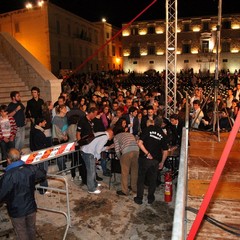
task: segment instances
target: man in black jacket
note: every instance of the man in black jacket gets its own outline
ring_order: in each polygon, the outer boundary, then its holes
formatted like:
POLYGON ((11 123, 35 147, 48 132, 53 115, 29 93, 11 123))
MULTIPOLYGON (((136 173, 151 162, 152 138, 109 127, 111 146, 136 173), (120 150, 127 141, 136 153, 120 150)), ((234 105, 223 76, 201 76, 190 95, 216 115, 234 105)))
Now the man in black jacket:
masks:
POLYGON ((135 136, 137 136, 139 131, 139 121, 137 117, 137 108, 133 106, 130 106, 128 110, 128 114, 127 114, 123 116, 126 120, 129 131, 131 133, 135 136))
POLYGON ((38 181, 45 179, 46 173, 34 165, 28 165, 20 160, 20 153, 16 148, 11 148, 8 154, 8 165, 6 169, 6 172, 0 180, 0 203, 5 202, 7 205, 7 209, 13 225, 15 232, 17 236, 17 239, 32 240, 36 239, 36 215, 37 207, 34 195, 35 185, 38 181))
POLYGON ((181 146, 182 130, 184 126, 184 122, 180 120, 178 115, 177 114, 173 114, 170 116, 171 128, 172 136, 172 140, 171 145, 174 146, 181 146))
MULTIPOLYGON (((44 133, 44 129, 46 125, 47 121, 43 118, 36 118, 35 121, 35 126, 33 127, 32 128, 30 132, 30 150, 32 151, 36 151, 41 150, 45 148, 50 147, 48 144, 48 141, 46 136, 44 133)), ((38 166, 41 169, 46 171, 47 173, 48 169, 48 161, 44 161, 46 162, 39 163, 38 166)), ((41 185, 39 186, 48 187, 48 183, 47 179, 39 184, 41 185)), ((39 191, 40 194, 49 193, 44 189, 40 188, 39 191)))
POLYGON ((140 151, 138 162, 139 166, 138 171, 137 192, 137 196, 134 198, 134 202, 138 204, 143 204, 144 187, 144 183, 146 178, 148 179, 148 185, 149 183, 148 192, 148 203, 151 204, 156 200, 154 195, 156 188, 157 179, 157 175, 158 169, 162 169, 168 154, 167 140, 161 128, 162 121, 159 117, 155 119, 155 123, 152 119, 147 121, 147 127, 143 131, 138 142, 138 144, 140 151))

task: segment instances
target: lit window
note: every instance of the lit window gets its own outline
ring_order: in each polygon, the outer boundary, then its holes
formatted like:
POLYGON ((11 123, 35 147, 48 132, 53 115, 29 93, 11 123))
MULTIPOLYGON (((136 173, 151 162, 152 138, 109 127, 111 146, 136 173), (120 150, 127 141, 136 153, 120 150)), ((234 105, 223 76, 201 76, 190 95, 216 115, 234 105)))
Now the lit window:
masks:
POLYGON ((138 35, 138 28, 135 27, 131 29, 131 35, 138 35))
POLYGON ((190 30, 190 24, 188 23, 184 23, 183 30, 185 32, 191 31, 190 30))
POLYGON ((155 50, 155 46, 148 46, 148 55, 155 55, 156 51, 155 50))
POLYGON ((221 51, 224 52, 230 52, 230 42, 222 42, 221 51))
POLYGON ((130 53, 131 51, 130 56, 130 57, 135 58, 136 57, 140 57, 140 48, 137 46, 133 46, 135 47, 131 47, 130 53))
POLYGON ((150 26, 149 28, 148 26, 148 34, 155 34, 155 27, 154 26, 150 26))
POLYGON ((222 24, 222 29, 231 29, 231 21, 223 21, 222 24))
POLYGON ((203 31, 209 31, 209 22, 204 21, 203 24, 203 31))
POLYGON ((189 44, 183 44, 182 47, 182 53, 190 53, 191 51, 191 45, 189 44))
POLYGON ((203 39, 202 44, 202 52, 204 53, 208 53, 209 51, 209 41, 204 41, 203 39))

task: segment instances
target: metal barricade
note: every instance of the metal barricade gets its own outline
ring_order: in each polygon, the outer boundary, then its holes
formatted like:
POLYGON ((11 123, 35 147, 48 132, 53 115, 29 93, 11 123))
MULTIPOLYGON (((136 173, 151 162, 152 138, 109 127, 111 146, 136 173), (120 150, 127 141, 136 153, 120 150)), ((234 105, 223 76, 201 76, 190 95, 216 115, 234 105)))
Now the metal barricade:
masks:
POLYGON ((36 190, 40 190, 47 191, 48 194, 42 194, 44 195, 36 194, 35 193, 36 197, 37 205, 39 210, 41 210, 49 212, 58 213, 64 215, 66 219, 66 228, 64 232, 63 240, 65 240, 67 235, 68 230, 71 225, 70 205, 69 200, 68 182, 64 176, 55 175, 51 175, 47 174, 47 179, 51 181, 56 181, 59 183, 63 184, 63 187, 53 186, 46 187, 40 186, 36 186, 36 190), (51 207, 47 207, 46 201, 52 201, 51 207), (60 203, 62 203, 62 208, 57 205, 60 203), (57 199, 58 204, 54 203, 53 202, 57 199), (65 204, 65 209, 63 209, 63 208, 65 204), (62 201, 60 200, 62 199, 64 200, 62 201), (43 200, 44 198, 44 201, 40 201, 43 200), (65 198, 66 201, 64 201, 65 198))
POLYGON ((69 199, 69 192, 67 179, 64 177, 67 172, 81 165, 73 158, 79 158, 80 150, 75 151, 75 143, 73 142, 71 143, 66 143, 59 145, 54 146, 44 149, 37 151, 21 156, 21 160, 25 161, 27 165, 28 164, 36 164, 49 163, 48 170, 47 178, 49 185, 48 187, 37 185, 36 188, 37 191, 41 190, 43 191, 47 191, 47 194, 35 194, 38 208, 40 210, 64 215, 66 219, 66 228, 64 232, 63 240, 66 239, 67 233, 71 224, 70 204, 69 199), (59 159, 64 159, 63 164, 67 164, 65 169, 57 163, 59 159), (54 204, 54 200, 58 199, 58 203, 62 203, 61 208, 57 207, 58 204, 54 204), (63 169, 59 171, 59 167, 63 169))
MULTIPOLYGON (((186 212, 185 208, 187 203, 187 180, 188 156, 189 134, 189 128, 188 130, 189 122, 189 108, 187 103, 186 106, 186 110, 185 127, 183 128, 182 135, 181 144, 180 157, 180 161, 178 177, 176 196, 175 205, 174 218, 173 222, 172 235, 171 239, 174 240, 182 240, 186 239, 186 212)), ((186 97, 188 100, 188 96, 186 93, 186 97)))

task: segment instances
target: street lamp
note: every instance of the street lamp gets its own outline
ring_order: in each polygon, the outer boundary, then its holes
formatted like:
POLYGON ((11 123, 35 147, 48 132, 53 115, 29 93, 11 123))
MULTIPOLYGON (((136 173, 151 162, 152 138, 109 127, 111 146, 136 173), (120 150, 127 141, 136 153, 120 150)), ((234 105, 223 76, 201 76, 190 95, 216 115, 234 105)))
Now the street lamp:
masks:
POLYGON ((37 4, 39 7, 42 7, 44 3, 44 1, 43 0, 39 0, 37 4))
POLYGON ((32 9, 33 7, 32 3, 28 2, 25 4, 25 7, 28 9, 32 9))
MULTIPOLYGON (((28 1, 25 5, 26 8, 28 9, 32 9, 34 6, 30 1, 29 3, 28 1)), ((37 5, 35 5, 35 6, 42 7, 44 5, 44 1, 43 0, 39 0, 38 2, 37 0, 37 5)))

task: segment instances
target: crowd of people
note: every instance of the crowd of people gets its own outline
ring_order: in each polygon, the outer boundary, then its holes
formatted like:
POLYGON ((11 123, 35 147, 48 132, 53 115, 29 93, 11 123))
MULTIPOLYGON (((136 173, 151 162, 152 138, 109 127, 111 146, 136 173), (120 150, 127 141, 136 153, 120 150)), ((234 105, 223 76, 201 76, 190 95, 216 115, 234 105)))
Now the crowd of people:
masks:
MULTIPOLYGON (((217 111, 219 118, 219 126, 222 131, 230 131, 239 109, 240 93, 240 81, 231 81, 231 76, 223 72, 218 83, 210 78, 201 78, 190 71, 178 74, 177 93, 177 110, 166 119, 165 114, 164 72, 151 77, 147 76, 133 76, 122 78, 109 75, 95 74, 90 76, 85 74, 65 78, 62 83, 62 91, 56 102, 44 101, 40 96, 40 88, 32 87, 31 91, 32 97, 25 106, 21 102, 20 91, 14 91, 10 92, 11 102, 7 105, 0 105, 0 139, 2 159, 9 159, 8 153, 13 148, 20 153, 25 143, 25 125, 27 121, 31 125, 29 145, 31 151, 35 151, 66 142, 76 142, 76 150, 79 150, 80 154, 74 154, 71 164, 71 180, 76 179, 76 169, 78 169, 83 184, 87 185, 88 193, 97 195, 101 192, 99 187, 101 179, 96 172, 96 161, 100 162, 104 176, 111 177, 111 170, 107 166, 107 157, 110 150, 114 150, 116 157, 120 160, 121 170, 121 188, 116 193, 122 196, 127 196, 131 191, 136 195, 134 202, 142 205, 144 193, 144 185, 148 185, 147 201, 151 205, 155 199, 154 193, 157 186, 157 172, 162 169, 169 154, 174 150, 176 155, 181 143, 182 129, 184 125, 186 105, 190 106, 190 127, 196 129, 210 131, 214 128, 213 114, 217 111), (218 85, 217 108, 213 100, 213 90, 217 83, 218 85), (184 94, 188 92, 188 97, 184 94)), ((56 159, 59 173, 66 174, 66 158, 62 156, 56 159)), ((47 161, 37 167, 43 172, 47 172, 48 163, 47 161)), ((1 179, 0 202, 7 198, 1 188, 5 187, 1 179)), ((40 185, 48 187, 46 178, 40 185)), ((8 170, 7 162, 3 162, 2 166, 8 170)), ((46 194, 44 189, 40 194, 46 194)), ((169 105, 173 99, 169 98, 169 105)))

